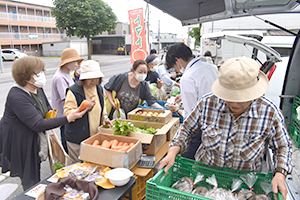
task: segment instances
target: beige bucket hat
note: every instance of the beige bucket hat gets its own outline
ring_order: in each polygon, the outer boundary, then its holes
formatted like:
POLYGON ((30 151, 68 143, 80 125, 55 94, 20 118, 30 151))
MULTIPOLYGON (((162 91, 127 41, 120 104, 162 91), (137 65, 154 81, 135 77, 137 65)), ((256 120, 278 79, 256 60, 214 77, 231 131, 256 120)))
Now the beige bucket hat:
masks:
POLYGON ((267 76, 261 71, 259 66, 257 62, 250 58, 244 57, 237 58, 233 58, 229 59, 219 68, 218 79, 213 83, 212 88, 212 92, 219 98, 226 101, 235 102, 245 102, 250 101, 256 99, 260 97, 267 92, 269 86, 269 82, 267 76))
POLYGON ((88 61, 83 61, 81 64, 81 69, 80 80, 89 79, 104 77, 104 75, 101 71, 100 68, 100 64, 97 62, 93 60, 86 60, 88 61))
POLYGON ((61 56, 61 61, 58 67, 61 67, 66 64, 74 61, 78 61, 79 63, 83 61, 85 59, 80 57, 79 57, 78 53, 75 49, 71 48, 67 48, 63 50, 61 56))

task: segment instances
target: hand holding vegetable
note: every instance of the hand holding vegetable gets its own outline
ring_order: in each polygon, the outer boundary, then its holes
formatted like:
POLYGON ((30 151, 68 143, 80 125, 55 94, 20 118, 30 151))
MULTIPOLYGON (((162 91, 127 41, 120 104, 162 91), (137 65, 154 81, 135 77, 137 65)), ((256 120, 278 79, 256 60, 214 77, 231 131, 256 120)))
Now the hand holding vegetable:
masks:
POLYGON ((88 110, 90 110, 95 106, 96 102, 94 98, 96 95, 92 95, 89 99, 87 99, 89 102, 88 110))
POLYGON ((67 119, 69 123, 76 120, 76 119, 80 118, 87 112, 88 108, 84 109, 86 110, 80 111, 80 107, 78 107, 78 108, 72 111, 67 117, 67 119))

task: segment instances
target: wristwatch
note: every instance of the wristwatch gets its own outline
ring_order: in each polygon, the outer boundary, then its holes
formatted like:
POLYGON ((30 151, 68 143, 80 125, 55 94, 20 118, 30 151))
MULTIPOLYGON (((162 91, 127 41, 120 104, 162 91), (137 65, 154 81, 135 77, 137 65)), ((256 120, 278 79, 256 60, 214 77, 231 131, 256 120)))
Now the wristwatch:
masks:
POLYGON ((273 178, 277 172, 281 173, 282 174, 286 177, 287 175, 287 171, 284 169, 280 168, 276 168, 273 173, 273 178))
POLYGON ((176 114, 180 116, 182 115, 179 113, 180 108, 179 110, 179 108, 176 110, 176 114))

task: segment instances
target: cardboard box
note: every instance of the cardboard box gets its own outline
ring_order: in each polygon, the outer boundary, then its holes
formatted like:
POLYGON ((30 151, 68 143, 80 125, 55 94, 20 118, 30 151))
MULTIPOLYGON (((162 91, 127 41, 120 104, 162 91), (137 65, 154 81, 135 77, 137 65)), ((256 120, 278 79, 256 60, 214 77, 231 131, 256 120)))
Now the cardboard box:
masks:
POLYGON ((86 161, 111 167, 115 168, 120 167, 128 168, 129 169, 133 168, 140 158, 142 153, 142 148, 140 139, 135 138, 120 136, 108 134, 99 133, 81 142, 81 151, 79 159, 86 161), (135 143, 135 145, 126 152, 109 149, 104 148, 99 146, 95 146, 91 145, 95 139, 99 140, 100 144, 101 144, 103 140, 111 140, 116 139, 120 142, 135 143))
POLYGON ((180 119, 177 117, 172 117, 170 121, 165 125, 167 129, 169 129, 167 133, 167 141, 171 141, 173 138, 175 134, 178 130, 180 126, 180 119))
MULTIPOLYGON (((165 126, 165 124, 161 123, 146 122, 131 120, 124 120, 118 119, 119 121, 123 121, 130 122, 136 127, 140 127, 146 125, 146 129, 151 127, 156 129, 160 129, 155 135, 151 134, 142 133, 130 132, 127 137, 130 137, 137 138, 141 140, 143 153, 147 154, 148 155, 155 155, 155 154, 163 145, 166 141, 167 135, 170 129, 170 126, 165 126)), ((101 133, 114 134, 114 131, 110 128, 102 128, 104 127, 100 125, 99 130, 101 133)), ((112 120, 113 124, 115 120, 112 120)))
POLYGON ((146 121, 151 122, 162 123, 166 124, 167 123, 171 120, 172 116, 172 112, 168 110, 151 109, 145 108, 136 108, 127 114, 127 119, 130 120, 146 121), (135 114, 139 111, 150 113, 149 112, 155 113, 155 112, 159 114, 162 113, 164 113, 160 116, 149 116, 139 115, 135 114))

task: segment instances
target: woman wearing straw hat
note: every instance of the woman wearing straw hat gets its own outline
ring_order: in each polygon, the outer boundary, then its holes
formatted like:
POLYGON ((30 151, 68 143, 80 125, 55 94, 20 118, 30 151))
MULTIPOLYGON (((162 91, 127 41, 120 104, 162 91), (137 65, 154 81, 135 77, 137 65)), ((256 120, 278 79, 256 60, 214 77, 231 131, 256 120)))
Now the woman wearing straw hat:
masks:
POLYGON ((100 70, 100 66, 98 62, 91 60, 87 60, 89 61, 84 61, 81 65, 81 74, 78 83, 73 85, 67 89, 67 93, 64 108, 64 115, 67 115, 77 109, 80 105, 83 100, 88 100, 90 103, 88 108, 88 112, 79 120, 77 120, 65 126, 65 135, 69 154, 75 161, 79 161, 78 157, 80 152, 80 143, 87 138, 97 133, 98 132, 98 128, 101 124, 105 125, 107 124, 111 126, 113 125, 107 116, 103 90, 101 85, 103 74, 100 70))
POLYGON ((292 171, 291 160, 291 140, 284 124, 284 118, 279 108, 270 100, 262 95, 268 90, 268 79, 264 73, 259 70, 259 66, 254 60, 244 57, 228 59, 219 69, 218 78, 212 85, 212 93, 207 94, 202 97, 195 106, 184 122, 181 128, 176 134, 170 143, 170 147, 167 155, 160 163, 160 169, 166 166, 164 170, 166 174, 174 162, 176 154, 185 152, 192 137, 201 129, 202 131, 202 142, 196 152, 195 156, 195 160, 211 165, 230 168, 238 170, 255 171, 261 171, 263 166, 262 162, 264 157, 265 145, 269 145, 274 154, 275 164, 274 176, 272 182, 273 192, 277 193, 279 189, 285 200, 287 193, 287 189, 285 183, 285 176, 292 171))
MULTIPOLYGON (((61 55, 61 61, 58 67, 60 67, 59 68, 54 75, 52 79, 51 90, 51 104, 53 108, 57 110, 57 116, 59 117, 63 116, 63 108, 65 101, 66 93, 66 89, 72 85, 74 84, 74 82, 70 74, 70 72, 75 70, 78 66, 84 59, 80 57, 79 56, 76 50, 71 48, 64 49, 61 55)), ((61 126, 61 136, 62 144, 67 153, 67 148, 64 133, 64 126, 61 126)))
POLYGON ((72 112, 67 116, 58 117, 50 119, 45 118, 47 113, 51 108, 43 90, 46 83, 46 77, 44 72, 45 68, 44 62, 39 58, 31 56, 27 56, 14 61, 12 65, 12 75, 16 83, 10 90, 7 96, 4 114, 0 122, 0 167, 2 167, 2 173, 10 171, 12 177, 20 176, 24 191, 40 181, 40 163, 47 158, 47 148, 43 148, 39 139, 43 132, 66 124, 84 115, 87 109, 81 112, 77 109, 72 112))

